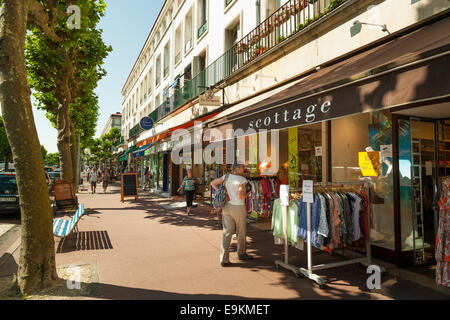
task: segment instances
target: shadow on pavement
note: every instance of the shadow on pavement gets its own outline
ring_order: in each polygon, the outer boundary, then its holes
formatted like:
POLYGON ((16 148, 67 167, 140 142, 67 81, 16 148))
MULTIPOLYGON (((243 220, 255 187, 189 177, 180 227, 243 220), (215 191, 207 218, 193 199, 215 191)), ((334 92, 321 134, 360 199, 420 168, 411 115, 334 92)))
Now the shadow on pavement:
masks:
POLYGON ((17 273, 18 269, 18 265, 12 255, 8 253, 4 253, 0 258, 0 277, 3 277, 11 275, 17 273))
POLYGON ((64 253, 76 251, 97 250, 109 250, 113 248, 110 238, 107 231, 82 231, 80 232, 74 233, 70 236, 62 239, 59 241, 56 253, 64 253))
MULTIPOLYGON (((326 280, 328 286, 323 290, 310 280, 305 278, 298 278, 290 271, 283 269, 275 270, 275 260, 284 260, 284 246, 275 245, 273 236, 271 232, 248 228, 247 252, 256 258, 250 261, 233 263, 229 268, 245 268, 253 272, 272 271, 280 275, 269 285, 274 286, 282 286, 296 292, 299 298, 306 299, 369 299, 373 298, 366 282, 369 276, 365 269, 355 264, 315 272, 326 280)), ((103 211, 111 211, 119 213, 125 211, 134 211, 140 214, 145 213, 144 219, 151 219, 163 224, 168 224, 181 227, 192 227, 205 228, 218 231, 222 228, 215 219, 216 215, 211 213, 211 208, 203 205, 198 206, 192 210, 193 216, 188 216, 183 208, 168 210, 161 206, 183 201, 180 197, 170 199, 148 194, 136 201, 132 200, 128 201, 129 207, 121 208, 91 208, 93 214, 101 215, 103 211)), ((226 299, 243 299, 243 297, 223 295, 199 295, 181 294, 152 290, 138 289, 99 284, 102 294, 102 298, 111 299, 226 299)), ((382 290, 378 293, 396 299, 448 299, 447 297, 434 290, 416 285, 388 275, 381 279, 382 290), (403 291, 404 287, 409 289, 403 291)), ((289 246, 289 263, 298 267, 307 267, 306 251, 301 251, 289 246)), ((342 257, 315 250, 313 261, 313 265, 338 262, 346 259, 342 257)), ((230 255, 232 262, 237 261, 237 255, 236 250, 230 250, 230 255)), ((377 293, 377 290, 371 292, 377 293)))

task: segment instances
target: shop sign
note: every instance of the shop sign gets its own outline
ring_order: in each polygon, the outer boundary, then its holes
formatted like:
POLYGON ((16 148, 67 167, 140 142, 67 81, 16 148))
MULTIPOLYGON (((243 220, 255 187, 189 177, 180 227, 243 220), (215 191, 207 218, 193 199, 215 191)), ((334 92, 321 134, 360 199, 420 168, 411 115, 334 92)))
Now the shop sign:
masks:
POLYGON ((254 130, 269 129, 282 128, 294 125, 307 124, 316 122, 322 120, 328 113, 332 113, 332 102, 328 100, 317 99, 315 103, 304 106, 300 106, 296 104, 291 104, 287 109, 277 108, 272 110, 257 114, 257 118, 249 120, 247 125, 248 129, 256 129, 254 130))
POLYGON ((289 184, 292 189, 298 189, 298 174, 299 170, 298 157, 298 128, 289 128, 288 133, 288 160, 289 166, 288 168, 289 184))
POLYGON ((323 156, 322 146, 318 147, 315 147, 315 156, 318 157, 323 156))
POLYGON ((308 203, 314 203, 313 190, 313 181, 311 180, 303 180, 302 190, 303 196, 303 202, 308 203))
POLYGON ((142 129, 147 131, 152 129, 154 125, 153 119, 149 117, 144 117, 140 120, 139 124, 142 129))
POLYGON ((379 176, 380 172, 380 152, 374 151, 376 152, 360 152, 359 155, 359 166, 363 177, 374 177, 379 176))
POLYGON ((381 155, 380 153, 381 158, 392 158, 393 156, 392 149, 392 145, 380 145, 380 149, 381 155))
POLYGON ((285 206, 289 206, 289 185, 281 185, 280 188, 280 197, 281 205, 285 206))
POLYGON ((200 95, 199 98, 199 105, 202 106, 221 106, 221 99, 220 97, 216 97, 213 90, 206 90, 205 93, 200 95))

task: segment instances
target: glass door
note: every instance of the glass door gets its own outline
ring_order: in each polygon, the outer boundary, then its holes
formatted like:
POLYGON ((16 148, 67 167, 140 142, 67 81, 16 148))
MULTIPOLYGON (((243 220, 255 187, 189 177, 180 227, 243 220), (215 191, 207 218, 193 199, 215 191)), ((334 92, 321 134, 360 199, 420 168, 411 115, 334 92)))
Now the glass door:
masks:
POLYGON ((437 172, 436 167, 436 140, 435 121, 424 120, 417 118, 405 118, 398 119, 399 135, 400 197, 402 240, 402 251, 407 252, 413 263, 417 264, 421 264, 433 261, 434 247, 436 213, 434 209, 434 192, 436 185, 437 172))

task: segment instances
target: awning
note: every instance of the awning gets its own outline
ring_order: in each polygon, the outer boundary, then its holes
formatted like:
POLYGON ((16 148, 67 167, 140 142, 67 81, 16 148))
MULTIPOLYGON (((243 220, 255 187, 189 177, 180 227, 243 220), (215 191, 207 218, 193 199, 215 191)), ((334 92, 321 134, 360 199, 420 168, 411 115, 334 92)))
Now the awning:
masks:
POLYGON ((132 155, 134 159, 135 158, 144 156, 145 151, 153 145, 155 143, 149 143, 151 144, 147 144, 135 150, 132 155))
POLYGON ((361 53, 320 70, 287 89, 275 94, 268 98, 211 122, 209 127, 218 127, 224 134, 226 129, 279 129, 327 120, 347 115, 378 110, 418 102, 430 101, 434 99, 450 98, 450 32, 450 17, 444 19, 361 53))
POLYGON ((119 158, 119 162, 124 162, 128 160, 128 154, 137 148, 135 147, 137 146, 134 146, 132 147, 123 153, 119 158))

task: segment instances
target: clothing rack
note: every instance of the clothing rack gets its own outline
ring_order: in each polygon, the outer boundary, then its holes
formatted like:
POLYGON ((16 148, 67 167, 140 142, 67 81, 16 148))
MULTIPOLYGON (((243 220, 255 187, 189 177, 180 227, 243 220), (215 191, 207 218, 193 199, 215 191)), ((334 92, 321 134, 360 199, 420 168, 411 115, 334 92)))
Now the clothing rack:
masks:
MULTIPOLYGON (((352 264, 358 263, 367 267, 372 265, 371 259, 370 222, 368 224, 366 240, 366 256, 361 258, 355 258, 339 262, 317 265, 313 265, 312 257, 311 234, 311 203, 307 203, 307 208, 307 264, 307 268, 299 268, 293 265, 289 264, 288 247, 288 236, 287 227, 288 219, 286 206, 282 206, 283 210, 284 239, 285 244, 284 261, 276 260, 275 264, 277 268, 282 267, 285 269, 293 271, 297 277, 304 276, 316 282, 320 288, 325 288, 325 280, 318 275, 313 273, 313 271, 327 269, 352 264)), ((365 182, 345 182, 333 183, 329 182, 321 183, 315 183, 313 187, 339 187, 343 188, 353 186, 360 186, 365 188, 370 200, 370 179, 366 179, 365 182)), ((371 211, 370 204, 368 204, 368 214, 370 217, 371 211)), ((380 267, 381 271, 384 272, 384 269, 380 267)), ((295 191, 299 191, 298 187, 295 191)))

